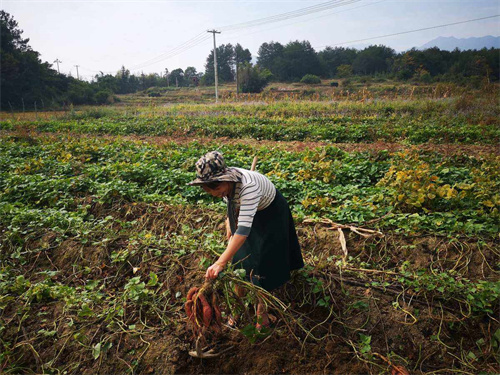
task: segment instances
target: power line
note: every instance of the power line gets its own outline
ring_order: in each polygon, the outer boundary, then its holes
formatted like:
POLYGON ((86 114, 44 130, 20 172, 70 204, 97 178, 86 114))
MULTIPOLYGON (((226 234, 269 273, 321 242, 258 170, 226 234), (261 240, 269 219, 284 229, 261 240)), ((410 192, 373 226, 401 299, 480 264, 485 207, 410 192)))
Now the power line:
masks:
MULTIPOLYGON (((349 41, 347 42, 334 43, 331 45, 335 46, 353 43, 382 38, 410 33, 427 30, 439 28, 471 22, 499 17, 500 15, 489 16, 485 17, 462 21, 447 24, 439 25, 423 28, 407 31, 390 34, 367 38, 349 41)), ((314 48, 317 49, 324 48, 330 45, 325 45, 314 48)))
POLYGON ((333 8, 345 5, 351 3, 361 1, 359 0, 334 0, 308 7, 299 9, 297 10, 280 14, 251 21, 245 22, 238 24, 229 25, 221 28, 224 32, 245 28, 260 26, 268 23, 272 23, 279 22, 293 18, 302 17, 302 16, 327 10, 333 8))
MULTIPOLYGON (((263 25, 269 23, 279 22, 330 9, 341 6, 347 5, 362 0, 334 0, 323 3, 276 15, 242 23, 230 25, 220 28, 224 31, 229 30, 236 30, 263 25)), ((180 54, 208 40, 210 37, 202 32, 194 37, 171 50, 167 51, 156 57, 131 67, 130 70, 137 70, 160 62, 180 54)))
POLYGON ((203 32, 198 34, 194 37, 176 47, 171 50, 167 51, 162 54, 144 62, 135 65, 130 68, 134 70, 142 68, 146 66, 151 65, 174 56, 187 50, 211 38, 203 32))
MULTIPOLYGON (((166 52, 154 58, 128 68, 128 70, 138 70, 150 65, 157 63, 181 53, 211 38, 204 33, 204 32, 199 34, 187 41, 169 51, 166 52)), ((112 74, 116 71, 99 71, 84 67, 80 66, 83 69, 93 73, 112 74)))
POLYGON ((239 33, 231 37, 231 39, 249 36, 259 33, 265 32, 282 28, 292 25, 300 23, 308 22, 315 19, 327 17, 332 15, 341 13, 365 7, 370 6, 381 3, 387 1, 385 0, 378 1, 363 5, 343 10, 333 12, 329 12, 325 14, 313 17, 303 20, 292 22, 282 25, 261 30, 256 31, 249 33, 239 33))

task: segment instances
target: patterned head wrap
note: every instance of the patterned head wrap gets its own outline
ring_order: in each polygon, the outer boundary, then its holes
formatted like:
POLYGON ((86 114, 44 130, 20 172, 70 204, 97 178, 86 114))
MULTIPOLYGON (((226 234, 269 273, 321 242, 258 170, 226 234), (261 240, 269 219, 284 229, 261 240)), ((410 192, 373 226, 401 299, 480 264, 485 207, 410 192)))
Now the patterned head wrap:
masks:
POLYGON ((218 151, 211 151, 200 158, 195 165, 197 178, 189 183, 188 185, 199 185, 212 182, 224 182, 222 181, 236 182, 241 181, 241 173, 234 168, 227 167, 222 154, 218 151))

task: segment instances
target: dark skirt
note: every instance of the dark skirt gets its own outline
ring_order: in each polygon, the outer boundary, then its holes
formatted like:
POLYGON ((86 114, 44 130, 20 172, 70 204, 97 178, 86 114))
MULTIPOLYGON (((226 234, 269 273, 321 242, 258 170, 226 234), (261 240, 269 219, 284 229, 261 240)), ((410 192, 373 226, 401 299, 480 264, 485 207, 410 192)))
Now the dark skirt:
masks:
MULTIPOLYGON (((257 285, 269 291, 279 287, 290 279, 290 271, 302 268, 304 264, 292 216, 287 202, 280 192, 276 189, 276 196, 272 203, 265 209, 257 212, 254 217, 250 233, 246 241, 234 256, 232 262, 236 267, 245 269, 247 278, 257 285)), ((235 228, 234 221, 230 228, 235 228)))

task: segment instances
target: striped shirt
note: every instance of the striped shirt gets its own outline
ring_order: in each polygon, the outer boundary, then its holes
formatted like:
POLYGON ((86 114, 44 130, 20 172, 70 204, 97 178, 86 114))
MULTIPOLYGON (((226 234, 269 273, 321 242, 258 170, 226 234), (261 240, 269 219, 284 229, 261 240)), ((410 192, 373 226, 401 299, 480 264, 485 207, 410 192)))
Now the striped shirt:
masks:
MULTIPOLYGON (((248 236, 255 216, 256 212, 267 208, 274 200, 276 193, 276 189, 272 182, 265 176, 257 172, 236 168, 242 175, 242 181, 235 184, 234 193, 232 200, 235 210, 239 209, 238 224, 236 234, 248 236)), ((228 202, 228 197, 223 199, 228 202)))

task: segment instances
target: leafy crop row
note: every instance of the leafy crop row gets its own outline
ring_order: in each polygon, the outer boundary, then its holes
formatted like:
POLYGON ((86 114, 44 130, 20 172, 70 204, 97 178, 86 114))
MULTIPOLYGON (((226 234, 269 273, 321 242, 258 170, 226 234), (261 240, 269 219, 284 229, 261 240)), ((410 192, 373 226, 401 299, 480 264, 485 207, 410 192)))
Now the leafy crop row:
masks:
MULTIPOLYGON (((410 232, 421 231, 446 234, 457 233, 472 235, 494 235, 498 218, 500 179, 496 167, 499 158, 440 159, 440 155, 415 151, 391 154, 382 150, 379 154, 359 153, 347 153, 333 147, 301 152, 292 152, 242 146, 228 146, 193 143, 183 146, 172 144, 157 146, 138 142, 67 138, 59 142, 41 138, 39 144, 29 145, 5 137, 0 148, 0 207, 5 223, 10 223, 26 210, 65 210, 70 213, 83 208, 77 199, 92 196, 100 202, 109 204, 116 201, 158 201, 191 204, 212 204, 213 200, 200 189, 185 185, 194 177, 193 164, 203 153, 212 149, 222 150, 231 165, 248 168, 255 153, 259 158, 259 170, 270 178, 288 199, 298 219, 308 216, 323 216, 339 222, 359 224, 382 217, 377 225, 410 232)), ((214 203, 223 208, 221 202, 214 203)))
POLYGON ((494 103, 488 101, 477 104, 465 113, 459 105, 460 101, 429 100, 425 101, 376 101, 359 103, 343 102, 323 103, 305 102, 241 105, 236 104, 204 105, 181 105, 164 108, 93 109, 69 112, 65 114, 50 116, 50 112, 31 120, 6 116, 0 123, 0 129, 11 130, 19 125, 29 126, 40 131, 56 132, 67 131, 82 133, 124 135, 169 135, 267 139, 272 140, 321 140, 335 142, 348 142, 403 141, 416 144, 432 141, 438 143, 473 143, 494 144, 500 140, 498 112, 494 103))

